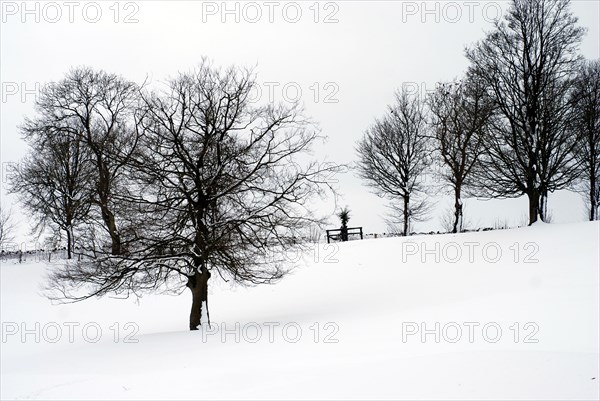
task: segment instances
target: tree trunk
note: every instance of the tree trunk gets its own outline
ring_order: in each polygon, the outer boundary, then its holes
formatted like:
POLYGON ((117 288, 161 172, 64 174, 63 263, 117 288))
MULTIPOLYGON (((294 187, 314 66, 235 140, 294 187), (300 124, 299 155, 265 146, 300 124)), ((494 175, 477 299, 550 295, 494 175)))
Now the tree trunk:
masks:
POLYGON ((191 308, 189 326, 190 330, 197 330, 201 323, 202 311, 203 302, 207 302, 208 290, 208 281, 210 278, 210 274, 206 268, 202 267, 200 271, 196 271, 193 276, 189 276, 187 286, 191 290, 192 296, 192 306, 191 308))
POLYGON ((539 216, 540 210, 539 211, 540 196, 538 190, 531 190, 527 193, 529 204, 529 225, 531 225, 537 221, 539 216))
POLYGON ((67 259, 72 259, 72 252, 73 248, 72 244, 73 242, 73 238, 72 227, 67 227, 66 231, 67 235, 67 259))
POLYGON ((119 233, 116 224, 114 215, 106 205, 107 204, 100 204, 101 209, 102 217, 107 227, 107 229, 111 238, 111 251, 112 255, 120 255, 122 251, 121 246, 121 241, 119 233))
POLYGON ((410 197, 406 196, 403 199, 404 202, 403 207, 403 236, 408 236, 409 226, 409 198, 410 197))
POLYGON ((596 187, 595 173, 593 170, 590 175, 590 190, 589 194, 590 200, 590 221, 594 221, 598 218, 597 214, 598 206, 597 208, 596 187))
POLYGON ((120 235, 116 223, 114 213, 110 210, 109 203, 112 183, 108 169, 102 159, 101 155, 97 153, 97 163, 99 174, 97 185, 97 190, 102 218, 105 224, 111 238, 111 251, 112 255, 120 255, 122 252, 120 235))
POLYGON ((548 221, 547 210, 548 195, 546 191, 542 191, 539 196, 540 199, 539 204, 539 214, 541 221, 546 222, 548 221))
POLYGON ((463 207, 461 197, 461 187, 456 185, 455 190, 455 205, 454 222, 453 226, 452 233, 456 233, 462 231, 462 227, 463 207))

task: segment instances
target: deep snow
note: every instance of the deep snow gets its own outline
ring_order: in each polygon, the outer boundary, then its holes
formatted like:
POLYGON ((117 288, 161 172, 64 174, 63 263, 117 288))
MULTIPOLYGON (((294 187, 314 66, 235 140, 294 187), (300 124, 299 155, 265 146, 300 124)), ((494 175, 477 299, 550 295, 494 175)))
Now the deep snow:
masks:
POLYGON ((46 269, 53 268, 42 263, 17 264, 4 261, 0 269, 2 334, 0 395, 2 399, 149 399, 280 398, 537 399, 599 399, 599 385, 599 265, 600 223, 541 225, 520 229, 450 235, 364 240, 335 245, 316 244, 293 273, 274 286, 235 288, 213 279, 210 300, 212 327, 194 333, 186 330, 191 297, 186 291, 180 296, 152 295, 139 300, 95 299, 76 304, 53 305, 39 294, 46 269))

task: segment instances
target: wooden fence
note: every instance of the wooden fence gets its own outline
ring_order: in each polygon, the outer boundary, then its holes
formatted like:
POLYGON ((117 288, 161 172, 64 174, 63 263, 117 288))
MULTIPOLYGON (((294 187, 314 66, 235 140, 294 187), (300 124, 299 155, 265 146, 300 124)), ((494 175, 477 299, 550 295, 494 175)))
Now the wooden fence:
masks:
POLYGON ((355 236, 356 235, 360 235, 360 239, 363 239, 363 227, 351 227, 353 228, 348 228, 344 234, 342 229, 334 229, 326 230, 327 234, 327 243, 330 243, 331 240, 336 241, 347 241, 351 235, 355 236))

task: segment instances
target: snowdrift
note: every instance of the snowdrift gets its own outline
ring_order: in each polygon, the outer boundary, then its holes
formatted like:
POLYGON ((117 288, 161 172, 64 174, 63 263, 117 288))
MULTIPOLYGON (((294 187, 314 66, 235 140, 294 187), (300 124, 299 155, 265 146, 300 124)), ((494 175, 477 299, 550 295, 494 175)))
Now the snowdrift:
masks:
POLYGON ((197 332, 186 331, 191 296, 187 291, 178 296, 152 295, 136 301, 105 298, 66 305, 53 305, 39 293, 48 264, 40 263, 17 264, 5 261, 0 268, 2 337, 0 394, 2 399, 305 399, 321 398, 466 399, 599 399, 599 259, 600 223, 583 223, 564 225, 540 225, 514 230, 357 241, 334 245, 320 244, 304 255, 287 255, 300 266, 277 285, 251 288, 231 288, 229 284, 213 280, 210 298, 212 325, 197 332))

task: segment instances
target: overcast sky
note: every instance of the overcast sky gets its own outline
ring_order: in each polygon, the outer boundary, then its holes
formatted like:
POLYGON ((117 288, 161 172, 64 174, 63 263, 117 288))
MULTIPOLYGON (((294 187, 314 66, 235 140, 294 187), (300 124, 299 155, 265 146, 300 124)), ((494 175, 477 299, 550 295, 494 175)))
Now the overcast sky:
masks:
MULTIPOLYGON (((2 207, 12 207, 20 221, 20 234, 26 234, 27 221, 18 210, 14 197, 6 195, 6 164, 18 162, 28 149, 16 129, 25 116, 32 116, 36 89, 47 82, 58 80, 73 66, 85 65, 118 73, 132 80, 157 82, 196 65, 204 55, 218 65, 256 66, 263 101, 284 101, 300 97, 309 115, 318 122, 328 141, 317 146, 316 156, 343 163, 355 162, 355 144, 376 117, 380 116, 391 101, 395 90, 404 86, 423 92, 433 88, 436 82, 460 77, 467 65, 463 49, 481 38, 508 3, 504 1, 423 1, 250 2, 156 1, 40 2, 3 1, 0 35, 0 79, 2 86, 0 121, 2 176, 2 207)), ((362 226, 369 232, 384 232, 384 201, 370 194, 352 171, 338 178, 343 205, 348 205, 352 211, 351 226, 362 226)), ((474 224, 487 225, 506 219, 517 225, 526 215, 526 200, 467 201, 466 211, 474 224)), ((581 45, 581 52, 587 59, 600 58, 600 10, 599 1, 572 1, 573 12, 588 31, 581 45)), ((583 221, 583 204, 578 195, 563 193, 549 199, 555 221, 583 221)), ((447 200, 442 199, 430 221, 417 225, 418 230, 440 230, 439 216, 446 207, 447 200)))

